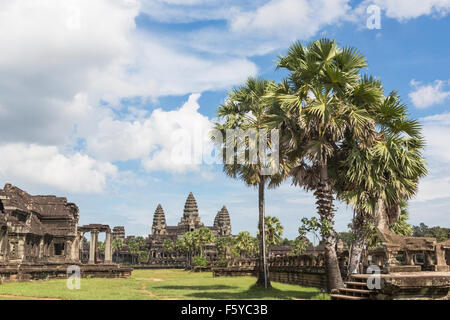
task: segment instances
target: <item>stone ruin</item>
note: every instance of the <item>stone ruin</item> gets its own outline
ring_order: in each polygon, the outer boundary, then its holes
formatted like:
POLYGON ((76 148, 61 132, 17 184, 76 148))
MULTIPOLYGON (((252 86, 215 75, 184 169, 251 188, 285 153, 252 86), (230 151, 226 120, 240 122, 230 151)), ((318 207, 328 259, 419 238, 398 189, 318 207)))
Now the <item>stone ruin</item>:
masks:
POLYGON ((0 280, 18 280, 39 279, 55 277, 67 277, 66 271, 68 266, 75 265, 80 267, 82 276, 125 277, 131 274, 131 268, 122 268, 112 263, 111 254, 107 254, 111 252, 111 232, 108 225, 98 225, 78 226, 79 216, 79 208, 73 203, 68 202, 66 198, 53 196, 33 196, 22 190, 7 183, 0 191, 0 280), (102 264, 96 264, 95 255, 98 232, 106 232, 106 254, 108 259, 102 264), (80 258, 85 232, 91 232, 91 258, 88 265, 82 264, 80 258))

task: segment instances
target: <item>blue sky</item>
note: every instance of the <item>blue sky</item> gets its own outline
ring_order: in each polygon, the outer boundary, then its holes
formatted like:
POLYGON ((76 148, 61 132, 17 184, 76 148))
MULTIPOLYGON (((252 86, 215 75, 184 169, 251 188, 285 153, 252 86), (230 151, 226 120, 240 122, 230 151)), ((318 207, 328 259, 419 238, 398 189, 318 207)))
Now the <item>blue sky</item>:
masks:
MULTIPOLYGON (((218 165, 171 163, 168 156, 182 139, 173 134, 178 130, 193 134, 198 127, 207 130, 215 119, 217 107, 224 101, 228 90, 243 83, 249 75, 280 81, 286 74, 275 70, 277 55, 283 55, 294 40, 306 42, 322 37, 335 38, 340 45, 357 47, 368 59, 369 65, 366 72, 381 79, 387 92, 397 89, 413 117, 422 121, 428 145, 426 152, 430 175, 421 181, 419 194, 410 204, 410 223, 450 226, 450 112, 450 43, 447 36, 450 29, 450 0, 409 1, 285 0, 248 1, 190 0, 97 0, 94 4, 89 0, 44 1, 18 0, 0 4, 0 137, 0 184, 9 182, 35 194, 57 194, 79 204, 81 216, 80 223, 101 223, 125 226, 127 234, 145 235, 150 233, 153 213, 158 203, 162 204, 169 224, 174 225, 180 220, 185 200, 190 191, 195 194, 203 223, 210 225, 223 204, 229 208, 234 233, 245 230, 255 233, 257 216, 257 191, 225 176, 218 165), (371 5, 379 8, 381 29, 369 29, 366 24, 371 15, 366 9, 371 5)), ((287 183, 277 189, 268 191, 266 214, 279 217, 289 238, 295 238, 301 218, 315 215, 313 196, 287 183)), ((336 229, 344 232, 351 218, 351 210, 337 202, 336 229)))

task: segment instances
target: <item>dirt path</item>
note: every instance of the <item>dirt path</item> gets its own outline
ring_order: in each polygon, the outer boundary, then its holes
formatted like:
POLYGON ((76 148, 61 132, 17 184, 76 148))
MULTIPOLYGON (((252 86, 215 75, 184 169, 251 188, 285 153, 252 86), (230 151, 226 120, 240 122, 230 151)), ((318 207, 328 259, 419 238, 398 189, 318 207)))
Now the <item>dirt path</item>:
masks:
MULTIPOLYGON (((165 300, 178 300, 178 299, 166 297, 167 296, 158 296, 152 292, 148 290, 147 289, 144 283, 143 285, 142 283, 141 288, 139 291, 145 294, 146 294, 151 297, 160 299, 165 300)), ((160 281, 162 281, 161 279, 160 281)))
POLYGON ((152 278, 136 278, 136 280, 139 280, 152 281, 158 282, 165 281, 164 279, 152 278))

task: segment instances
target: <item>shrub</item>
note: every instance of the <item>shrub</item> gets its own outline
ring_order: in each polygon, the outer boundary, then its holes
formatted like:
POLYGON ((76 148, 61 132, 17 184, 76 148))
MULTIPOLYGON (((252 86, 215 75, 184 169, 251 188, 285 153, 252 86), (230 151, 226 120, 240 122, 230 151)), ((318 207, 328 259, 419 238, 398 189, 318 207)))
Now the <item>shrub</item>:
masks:
POLYGON ((204 267, 208 266, 209 262, 206 260, 205 256, 194 256, 193 261, 193 265, 195 266, 199 266, 204 267))

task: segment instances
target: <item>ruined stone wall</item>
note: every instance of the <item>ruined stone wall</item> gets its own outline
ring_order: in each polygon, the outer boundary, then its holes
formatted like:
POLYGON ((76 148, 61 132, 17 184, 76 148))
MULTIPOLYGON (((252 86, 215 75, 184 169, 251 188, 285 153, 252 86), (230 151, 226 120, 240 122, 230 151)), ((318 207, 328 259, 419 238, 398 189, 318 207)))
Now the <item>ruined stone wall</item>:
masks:
MULTIPOLYGON (((269 273, 271 281, 299 285, 306 287, 313 287, 322 289, 326 289, 327 283, 327 276, 325 268, 325 261, 323 253, 316 255, 307 255, 291 256, 277 257, 269 259, 269 273)), ((257 260, 241 259, 236 260, 231 260, 226 267, 218 267, 212 269, 214 276, 256 276, 258 268, 257 260)))

